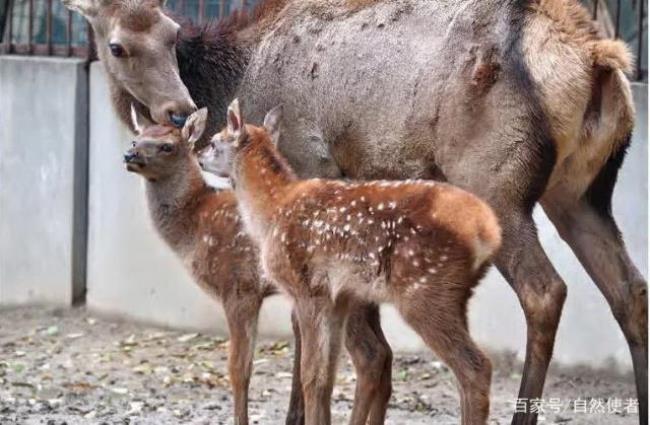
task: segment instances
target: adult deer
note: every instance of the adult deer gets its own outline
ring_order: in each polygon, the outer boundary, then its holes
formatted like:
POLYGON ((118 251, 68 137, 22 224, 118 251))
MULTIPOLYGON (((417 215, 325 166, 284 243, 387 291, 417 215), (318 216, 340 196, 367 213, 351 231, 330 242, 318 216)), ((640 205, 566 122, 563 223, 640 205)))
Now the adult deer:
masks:
MULTIPOLYGON (((169 93, 178 102, 191 103, 179 80, 178 73, 197 105, 210 107, 209 134, 223 126, 227 104, 236 96, 244 100, 244 114, 253 122, 261 122, 265 112, 280 102, 285 105, 282 133, 287 136, 280 149, 300 176, 402 179, 412 177, 449 181, 482 197, 495 209, 503 229, 503 245, 494 263, 518 295, 527 321, 526 355, 519 397, 527 401, 541 396, 567 288, 541 248, 531 212, 538 201, 606 298, 628 342, 633 361, 642 423, 647 423, 647 284, 628 255, 610 208, 613 189, 633 128, 634 114, 628 82, 624 74, 631 62, 622 42, 601 39, 588 14, 576 0, 474 0, 450 1, 398 0, 263 0, 251 15, 236 14, 222 22, 201 28, 184 23, 178 28, 165 14, 158 0, 65 0, 68 6, 85 14, 95 29, 98 52, 107 69, 117 111, 127 125, 132 101, 155 119, 179 121, 179 117, 161 113, 161 100, 142 92, 169 93), (172 74, 164 80, 151 66, 172 74)), ((536 423, 536 413, 515 413, 513 424, 536 423)))

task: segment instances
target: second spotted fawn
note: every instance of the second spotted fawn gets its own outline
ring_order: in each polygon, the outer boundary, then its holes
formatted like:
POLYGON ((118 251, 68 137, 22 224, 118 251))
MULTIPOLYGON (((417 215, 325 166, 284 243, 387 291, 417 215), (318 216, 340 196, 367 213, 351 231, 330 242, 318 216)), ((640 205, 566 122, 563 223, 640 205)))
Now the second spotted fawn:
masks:
POLYGON ((227 127, 212 139, 212 149, 202 155, 205 170, 231 176, 246 229, 260 249, 261 263, 264 273, 293 297, 302 336, 302 358, 301 373, 307 425, 330 424, 330 402, 343 326, 356 300, 392 302, 407 322, 453 371, 459 383, 463 425, 485 424, 488 418, 491 363, 473 341, 468 331, 466 312, 468 299, 501 244, 501 233, 495 214, 486 204, 470 193, 446 184, 421 181, 374 181, 353 183, 319 179, 299 180, 275 145, 281 136, 278 131, 280 111, 277 107, 267 115, 263 128, 244 124, 236 99, 228 110, 227 127))
MULTIPOLYGON (((146 180, 146 195, 153 224, 166 243, 181 258, 196 282, 206 291, 220 300, 224 308, 230 333, 229 356, 229 375, 234 395, 235 425, 247 425, 248 388, 251 375, 258 315, 264 298, 277 292, 271 284, 260 276, 258 250, 244 231, 233 192, 229 190, 216 190, 205 183, 192 148, 193 142, 199 139, 204 131, 207 114, 203 108, 190 116, 182 130, 158 125, 144 125, 143 118, 132 111, 134 127, 138 134, 124 158, 127 170, 142 175, 146 180)), ((373 319, 365 316, 377 312, 360 310, 346 328, 347 346, 357 370, 358 379, 354 410, 371 410, 374 424, 382 424, 390 394, 390 368, 391 352, 380 330, 372 328, 373 319)), ((298 368, 294 368, 294 385, 289 415, 290 423, 300 423, 303 413, 298 368)), ((300 344, 298 329, 294 326, 297 350, 300 344)))

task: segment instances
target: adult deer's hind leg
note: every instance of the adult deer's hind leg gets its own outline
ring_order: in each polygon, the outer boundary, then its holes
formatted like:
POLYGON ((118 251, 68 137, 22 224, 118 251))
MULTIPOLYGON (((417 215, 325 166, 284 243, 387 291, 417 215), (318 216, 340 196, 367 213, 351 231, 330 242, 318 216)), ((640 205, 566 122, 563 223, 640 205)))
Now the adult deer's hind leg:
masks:
POLYGON ((346 347, 352 359, 357 376, 354 404, 350 420, 350 425, 380 425, 384 423, 387 406, 392 391, 391 374, 392 352, 381 330, 379 305, 357 301, 350 308, 350 314, 346 324, 346 332, 345 337, 346 347))
POLYGON ((553 222, 561 236, 571 248, 605 297, 626 338, 631 352, 639 402, 640 424, 648 424, 648 354, 647 283, 630 258, 617 225, 611 213, 611 199, 617 170, 622 160, 615 155, 605 167, 584 196, 578 200, 558 193, 545 195, 542 202, 549 219, 553 222))
POLYGON ((235 413, 234 417, 236 425, 248 425, 248 390, 250 381, 257 329, 257 322, 262 299, 258 296, 237 295, 226 299, 223 303, 229 328, 230 338, 228 361, 229 376, 233 392, 235 413))

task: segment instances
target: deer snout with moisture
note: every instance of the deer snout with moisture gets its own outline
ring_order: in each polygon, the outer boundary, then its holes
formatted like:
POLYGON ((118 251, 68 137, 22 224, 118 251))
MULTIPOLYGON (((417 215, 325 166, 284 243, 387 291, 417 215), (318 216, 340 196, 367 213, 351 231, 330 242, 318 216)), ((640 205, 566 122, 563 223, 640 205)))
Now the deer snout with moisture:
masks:
POLYGON ((137 143, 135 140, 132 147, 125 152, 124 157, 124 162, 126 166, 127 171, 136 172, 146 165, 145 161, 143 156, 141 156, 137 148, 137 143))

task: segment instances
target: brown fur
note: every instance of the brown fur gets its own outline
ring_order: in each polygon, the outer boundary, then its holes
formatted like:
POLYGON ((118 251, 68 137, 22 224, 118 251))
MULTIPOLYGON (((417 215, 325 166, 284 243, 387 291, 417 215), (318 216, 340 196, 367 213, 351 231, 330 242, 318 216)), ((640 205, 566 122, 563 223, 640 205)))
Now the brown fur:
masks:
POLYGON ((157 11, 159 6, 159 2, 155 0, 150 0, 142 2, 132 3, 133 5, 129 7, 124 7, 117 9, 116 16, 124 26, 126 28, 136 32, 144 32, 160 20, 160 15, 157 11))
POLYGON ((376 3, 378 1, 376 0, 345 0, 345 5, 349 11, 354 12, 355 12, 370 6, 376 3))
MULTIPOLYGON (((180 130, 165 126, 152 125, 144 129, 127 155, 140 154, 140 160, 127 161, 127 167, 147 178, 147 194, 151 215, 156 229, 169 246, 183 261, 197 283, 207 292, 221 301, 225 311, 231 338, 229 346, 229 374, 234 395, 236 424, 243 425, 248 423, 247 411, 248 389, 251 374, 257 317, 264 298, 277 293, 275 287, 260 277, 258 269, 259 260, 257 248, 243 230, 233 191, 216 191, 206 185, 202 178, 198 164, 180 130), (160 144, 171 143, 177 147, 175 153, 162 162, 150 161, 143 166, 136 164, 152 152, 144 144, 151 144, 156 156, 160 155, 158 148, 160 144)), ((364 316, 373 310, 361 305, 346 330, 348 349, 357 370, 357 394, 363 394, 368 398, 354 404, 357 409, 372 407, 373 420, 369 424, 382 424, 391 390, 390 373, 391 352, 380 329, 370 329, 364 316), (377 376, 385 376, 387 380, 374 379, 377 376), (383 373, 388 364, 389 374, 383 373), (371 403, 381 400, 376 406, 371 403)), ((302 411, 294 405, 295 410, 289 412, 294 424, 302 423, 302 411)), ((298 346, 301 338, 297 333, 296 337, 298 346)))
POLYGON ((161 126, 149 126, 136 140, 136 144, 128 153, 145 155, 141 142, 154 140, 160 143, 174 143, 177 147, 176 156, 157 168, 166 167, 174 174, 163 176, 154 170, 145 171, 149 165, 131 167, 148 178, 147 189, 150 210, 153 222, 160 235, 182 260, 199 286, 221 302, 225 311, 231 339, 229 346, 229 375, 235 399, 235 416, 239 424, 247 424, 247 409, 248 389, 251 373, 258 313, 264 298, 277 292, 273 286, 261 278, 256 266, 258 262, 257 249, 243 231, 234 194, 230 191, 216 191, 205 184, 200 173, 200 169, 190 149, 183 141, 179 130, 161 126))
POLYGON ((261 260, 264 272, 295 299, 303 340, 303 362, 302 379, 307 423, 327 424, 330 420, 329 405, 341 329, 353 301, 392 301, 407 321, 454 371, 461 385, 463 424, 484 424, 488 417, 490 369, 489 361, 473 343, 468 333, 466 314, 467 301, 501 242, 500 229, 493 211, 474 195, 443 183, 416 181, 375 181, 352 183, 321 179, 299 180, 272 143, 270 135, 264 129, 247 125, 239 136, 226 130, 218 136, 224 143, 234 143, 233 178, 236 186, 235 190, 248 232, 260 245, 261 260))
MULTIPOLYGON (((379 0, 352 14, 345 0, 287 0, 284 7, 277 6, 263 25, 248 25, 227 35, 212 34, 210 40, 180 40, 177 47, 181 78, 170 79, 172 60, 157 63, 147 72, 136 62, 125 71, 114 67, 116 60, 106 56, 107 39, 101 37, 101 28, 118 24, 92 18, 101 57, 109 71, 109 80, 127 100, 113 100, 124 106, 140 98, 154 120, 165 123, 170 100, 180 114, 192 107, 183 90, 186 85, 196 104, 210 106, 212 130, 222 126, 227 105, 236 95, 246 100, 246 111, 255 122, 269 109, 280 102, 286 106, 282 133, 290 135, 281 149, 300 176, 375 178, 438 178, 461 186, 487 199, 498 214, 504 229, 504 243, 495 264, 519 297, 527 322, 526 357, 519 397, 530 400, 541 397, 567 287, 544 253, 530 212, 540 199, 544 206, 563 205, 563 213, 574 217, 572 248, 614 309, 632 314, 633 305, 647 305, 645 291, 630 291, 639 298, 615 297, 631 280, 646 288, 620 237, 606 230, 617 227, 610 210, 613 187, 634 122, 634 111, 629 83, 623 73, 632 61, 620 42, 605 41, 578 0, 564 0, 431 2, 424 0, 379 0), (577 214, 581 207, 605 214, 590 227, 577 225, 589 213, 577 214), (593 244, 575 241, 599 234, 605 249, 582 249, 593 244), (494 62, 479 59, 496 48, 494 62), (621 267, 607 268, 605 257, 621 267), (317 62, 318 73, 309 73, 317 62), (138 94, 140 87, 153 89, 138 94)), ((647 341, 636 337, 644 333, 646 320, 619 320, 632 349, 642 417, 647 415, 647 341)), ((93 0, 63 0, 93 17, 93 0)), ((148 39, 157 56, 165 49, 154 25, 148 39)), ((536 423, 536 413, 516 414, 513 423, 519 425, 536 423)))

